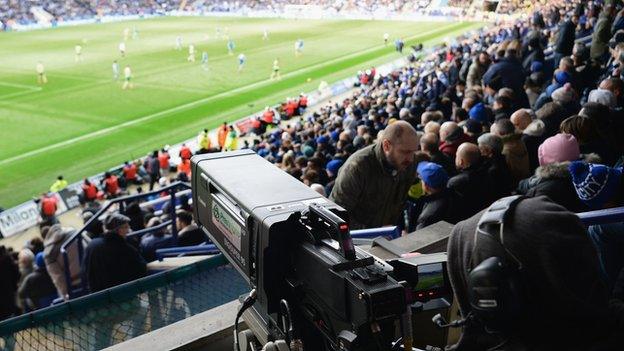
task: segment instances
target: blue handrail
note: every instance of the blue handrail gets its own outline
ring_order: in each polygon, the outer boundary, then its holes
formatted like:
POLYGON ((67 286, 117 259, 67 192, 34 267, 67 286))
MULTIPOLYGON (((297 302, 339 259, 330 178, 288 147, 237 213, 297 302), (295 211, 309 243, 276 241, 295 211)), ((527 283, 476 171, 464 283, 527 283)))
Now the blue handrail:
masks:
POLYGON ((213 244, 203 244, 201 245, 193 246, 179 247, 156 249, 156 256, 159 261, 166 257, 173 257, 184 256, 189 254, 196 255, 208 255, 217 254, 221 251, 213 244))
MULTIPOLYGON (((102 208, 87 221, 82 228, 75 233, 63 243, 60 250, 63 257, 65 278, 69 297, 72 298, 76 295, 72 289, 72 281, 71 276, 68 250, 69 246, 77 243, 78 251, 78 258, 81 265, 84 255, 84 245, 80 242, 86 230, 91 224, 110 209, 116 203, 121 211, 125 210, 126 204, 136 200, 145 198, 165 192, 169 193, 170 199, 170 215, 171 221, 164 222, 168 225, 173 223, 172 234, 177 242, 177 229, 175 225, 175 221, 177 217, 176 212, 176 192, 180 189, 191 189, 190 183, 180 182, 176 182, 166 187, 146 193, 131 195, 113 199, 102 208)), ((160 225, 159 226, 140 231, 140 235, 160 229, 166 225, 160 225)), ((85 279, 81 279, 81 288, 78 290, 82 293, 86 292, 87 288, 85 279)))
POLYGON ((624 222, 624 207, 616 207, 618 208, 613 208, 601 210, 579 213, 577 215, 584 224, 588 226, 591 225, 606 224, 618 222, 624 222))

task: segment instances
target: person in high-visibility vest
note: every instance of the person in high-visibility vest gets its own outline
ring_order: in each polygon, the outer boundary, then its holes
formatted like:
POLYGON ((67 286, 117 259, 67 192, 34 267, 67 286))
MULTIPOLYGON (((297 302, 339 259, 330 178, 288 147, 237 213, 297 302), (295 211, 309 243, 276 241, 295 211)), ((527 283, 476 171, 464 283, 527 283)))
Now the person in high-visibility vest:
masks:
POLYGON ((223 122, 223 125, 219 128, 218 133, 218 143, 221 150, 224 151, 224 149, 226 141, 229 131, 229 129, 226 122, 223 122))
POLYGON ((83 183, 81 187, 83 192, 81 198, 81 204, 85 204, 89 202, 95 201, 97 198, 98 188, 86 178, 85 178, 83 183))
POLYGON ((126 161, 123 168, 123 174, 127 185, 131 183, 136 184, 140 184, 142 183, 137 176, 137 172, 138 170, 136 165, 134 162, 130 162, 126 161))
POLYGON ((50 192, 58 192, 63 189, 67 187, 68 183, 63 177, 64 176, 60 175, 57 178, 57 179, 52 185, 50 188, 50 192))
POLYGON ((186 144, 182 144, 181 149, 180 147, 179 155, 181 159, 189 159, 191 158, 193 154, 191 150, 186 144))
POLYGON ((237 133, 232 126, 229 127, 229 132, 226 139, 225 144, 225 150, 230 151, 237 150, 238 148, 237 144, 238 142, 238 137, 237 133))
POLYGON ((120 193, 121 191, 119 185, 117 176, 109 172, 105 172, 104 178, 102 181, 105 193, 108 199, 109 198, 113 198, 117 197, 120 193))
POLYGON ((210 150, 211 146, 211 141, 208 133, 208 129, 205 129, 201 132, 200 132, 197 138, 198 144, 200 149, 200 153, 208 152, 210 150))
POLYGON ((191 177, 191 163, 189 159, 182 159, 182 160, 178 166, 177 169, 179 174, 180 173, 185 173, 189 180, 191 177))
POLYGON ((168 145, 161 149, 161 150, 158 156, 159 165, 160 169, 161 175, 167 176, 169 173, 169 169, 170 165, 169 160, 170 160, 170 156, 168 152, 169 147, 168 145))
POLYGON ((58 221, 56 217, 56 213, 58 209, 58 201, 56 197, 51 193, 43 193, 40 199, 39 204, 40 213, 42 220, 41 225, 52 225, 58 223, 58 221))

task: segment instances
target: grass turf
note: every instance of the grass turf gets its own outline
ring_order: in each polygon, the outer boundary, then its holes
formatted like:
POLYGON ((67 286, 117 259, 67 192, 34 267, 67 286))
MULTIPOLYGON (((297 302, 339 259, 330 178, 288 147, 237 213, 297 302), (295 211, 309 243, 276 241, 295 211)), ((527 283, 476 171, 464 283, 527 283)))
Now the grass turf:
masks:
POLYGON ((232 121, 299 93, 315 89, 321 80, 332 82, 351 76, 357 71, 398 58, 392 44, 383 46, 382 35, 387 32, 391 38, 404 37, 408 45, 421 42, 428 46, 479 27, 478 23, 436 23, 361 21, 170 17, 164 18, 0 34, 0 109, 1 136, 0 141, 0 206, 11 207, 45 191, 60 173, 71 183, 100 172, 166 144, 173 144, 194 136, 203 128, 211 129, 226 121, 232 121), (133 69, 134 90, 122 91, 121 82, 112 80, 112 60, 119 60, 122 75, 126 63, 133 69), (116 46, 123 40, 123 29, 137 27, 138 39, 127 39, 127 57, 121 58, 116 46), (49 83, 40 88, 36 81, 35 66, 38 61, 44 62, 49 83), (226 40, 216 38, 217 27, 231 36, 236 45, 234 55, 227 55, 226 40), (283 78, 279 81, 269 81, 274 58, 279 58, 283 78), (238 74, 236 56, 242 52, 247 56, 247 63, 242 72, 238 74), (79 43, 83 46, 83 62, 74 63, 74 46, 79 43), (305 43, 302 56, 294 57, 294 43, 300 37, 305 43), (190 42, 196 47, 196 63, 189 63, 186 59, 190 42), (209 69, 204 71, 199 62, 203 50, 209 53, 209 69), (183 37, 183 51, 174 50, 177 35, 183 37), (269 41, 262 41, 263 28, 268 28, 269 41), (130 121, 136 121, 122 128, 115 127, 130 121))

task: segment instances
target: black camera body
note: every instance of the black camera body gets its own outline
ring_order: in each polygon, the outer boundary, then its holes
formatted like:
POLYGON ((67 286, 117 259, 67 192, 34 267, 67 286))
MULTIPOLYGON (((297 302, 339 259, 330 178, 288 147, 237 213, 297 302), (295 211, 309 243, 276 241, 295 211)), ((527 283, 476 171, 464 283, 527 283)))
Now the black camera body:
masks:
POLYGON ((412 324, 404 321, 405 315, 411 316, 409 306, 417 299, 411 299, 418 276, 404 264, 394 263, 403 278, 393 275, 394 267, 354 246, 350 235, 348 212, 249 150, 231 152, 199 155, 192 157, 192 182, 195 217, 199 225, 256 292, 256 302, 242 315, 260 345, 277 340, 302 340, 306 350, 342 350, 347 351, 390 350, 397 337, 397 325, 412 324))

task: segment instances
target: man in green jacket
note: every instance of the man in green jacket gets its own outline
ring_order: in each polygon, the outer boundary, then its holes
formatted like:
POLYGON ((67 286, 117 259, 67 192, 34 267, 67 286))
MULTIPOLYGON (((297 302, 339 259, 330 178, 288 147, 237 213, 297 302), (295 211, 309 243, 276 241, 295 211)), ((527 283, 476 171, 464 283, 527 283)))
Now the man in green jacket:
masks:
POLYGON ((602 63, 603 62, 608 51, 608 43, 612 35, 611 28, 615 12, 615 7, 611 4, 606 4, 595 26, 590 49, 591 58, 602 63))
POLYGON ((419 146, 419 138, 415 129, 408 123, 404 121, 398 121, 386 127, 379 137, 377 143, 360 150, 351 156, 340 170, 330 197, 335 202, 349 212, 351 228, 355 229, 379 227, 398 224, 407 197, 408 189, 416 181, 415 154, 419 146))

